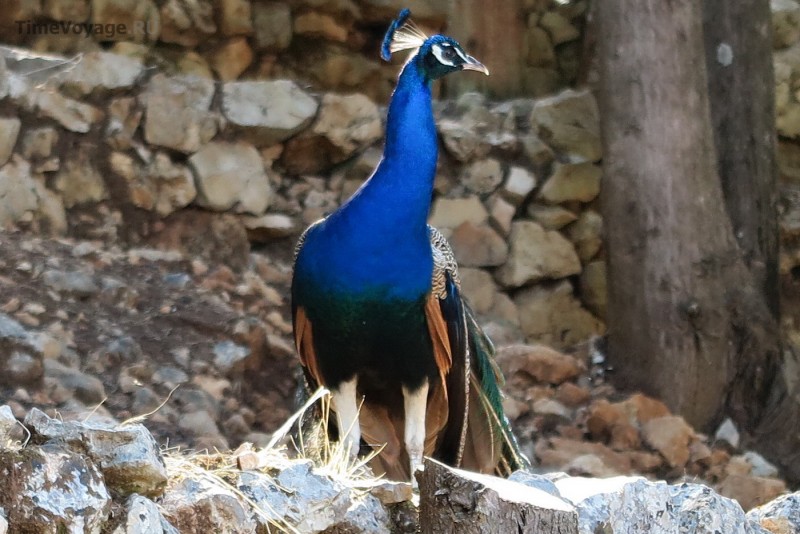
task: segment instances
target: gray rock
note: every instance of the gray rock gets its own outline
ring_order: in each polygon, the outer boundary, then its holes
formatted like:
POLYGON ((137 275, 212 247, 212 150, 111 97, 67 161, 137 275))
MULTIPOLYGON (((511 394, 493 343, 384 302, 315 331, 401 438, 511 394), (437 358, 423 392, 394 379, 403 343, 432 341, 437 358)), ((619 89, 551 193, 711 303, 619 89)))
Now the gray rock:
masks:
POLYGON ((602 152, 599 124, 599 115, 596 102, 591 92, 587 90, 581 91, 567 90, 557 95, 537 102, 531 115, 531 123, 541 139, 574 162, 595 162, 601 160, 602 152))
POLYGON ((47 358, 44 361, 44 377, 55 380, 59 383, 67 390, 73 394, 75 398, 88 405, 98 404, 103 402, 107 398, 105 389, 102 381, 95 377, 82 372, 79 370, 68 367, 53 359, 47 358))
POLYGON ((344 517, 332 530, 333 533, 362 534, 383 534, 392 531, 392 522, 388 512, 379 499, 370 494, 367 494, 359 498, 354 499, 353 503, 347 511, 344 517))
POLYGON ((108 90, 132 87, 144 70, 144 66, 142 60, 138 58, 101 51, 85 53, 73 68, 66 71, 58 77, 62 84, 75 89, 82 94, 88 94, 97 89, 104 89, 108 90))
POLYGON ((138 494, 133 494, 128 499, 126 503, 126 508, 127 512, 122 522, 111 534, 179 534, 178 530, 169 523, 162 515, 157 505, 152 501, 138 494))
POLYGON ((13 441, 13 436, 15 433, 15 429, 19 428, 19 424, 14 416, 10 406, 6 405, 2 405, 0 408, 0 449, 6 448, 9 442, 13 441))
POLYGON ((743 510, 736 502, 718 495, 707 487, 694 484, 686 484, 671 486, 661 482, 651 482, 638 477, 620 477, 605 479, 591 479, 579 477, 569 477, 554 482, 562 496, 575 504, 579 515, 579 534, 594 534, 598 532, 611 532, 615 534, 631 534, 688 532, 700 534, 753 534, 757 532, 746 520, 743 510))
POLYGON ((148 143, 173 149, 186 153, 193 153, 213 138, 217 131, 217 118, 209 109, 215 92, 213 80, 188 75, 170 76, 163 74, 157 74, 151 78, 143 97, 146 107, 144 127, 144 135, 148 143))
POLYGON ((246 347, 239 345, 229 340, 224 340, 214 345, 213 349, 214 357, 214 365, 220 372, 226 375, 237 371, 241 371, 245 362, 250 355, 250 349, 246 347))
POLYGON ((309 462, 298 462, 283 470, 272 480, 266 476, 251 472, 245 472, 240 475, 238 485, 239 489, 259 505, 261 509, 270 514, 272 519, 280 519, 287 522, 297 531, 303 534, 321 532, 343 522, 352 504, 351 490, 340 483, 313 470, 309 462))
POLYGON ((187 478, 175 485, 170 487, 161 500, 161 509, 166 519, 180 532, 195 532, 200 528, 205 532, 212 532, 222 534, 250 534, 256 531, 257 523, 250 510, 235 493, 204 478, 196 479, 187 478))
POLYGON ((189 163, 196 177, 198 193, 197 202, 201 206, 218 211, 223 211, 233 208, 236 212, 260 215, 265 211, 271 202, 273 193, 261 159, 256 149, 247 143, 212 142, 190 157, 189 163))
POLYGON ((52 445, 15 451, 7 449, 0 451, 0 469, 5 473, 4 478, 6 486, 14 491, 0 491, 0 507, 6 511, 8 522, 14 528, 14 532, 35 532, 39 534, 99 534, 110 512, 111 500, 102 475, 97 467, 78 453, 52 445))
POLYGON ((12 350, 6 353, 0 364, 0 383, 7 385, 12 385, 16 387, 37 384, 43 376, 44 372, 42 355, 32 350, 23 348, 18 350, 12 350))
POLYGON ((509 260, 496 272, 496 279, 505 287, 519 287, 529 283, 545 279, 557 279, 580 273, 581 269, 580 261, 572 244, 558 232, 546 230, 536 223, 531 221, 518 221, 513 223, 509 240, 510 246, 509 260))
POLYGON ((784 495, 764 505, 753 509, 748 512, 746 517, 752 525, 761 527, 773 534, 793 534, 800 531, 800 491, 786 495, 784 495))
POLYGON ((81 271, 65 271, 50 269, 42 273, 42 281, 45 285, 54 290, 61 293, 68 293, 81 298, 93 296, 98 293, 100 289, 93 274, 81 271))
POLYGON ((140 424, 128 424, 115 427, 94 422, 60 421, 49 417, 35 407, 27 415, 24 422, 31 432, 59 445, 70 448, 78 452, 85 452, 88 456, 101 470, 106 484, 111 491, 123 495, 138 493, 148 496, 156 496, 161 494, 167 481, 167 471, 157 443, 148 430, 140 424))
POLYGON ((0 118, 0 167, 2 167, 9 159, 16 143, 19 134, 21 123, 19 119, 15 117, 8 118, 0 118))
POLYGON ((267 146, 283 141, 302 130, 310 124, 318 109, 318 102, 289 79, 274 81, 254 81, 230 82, 223 85, 222 94, 222 110, 230 124, 244 132, 247 138, 259 146, 267 146))

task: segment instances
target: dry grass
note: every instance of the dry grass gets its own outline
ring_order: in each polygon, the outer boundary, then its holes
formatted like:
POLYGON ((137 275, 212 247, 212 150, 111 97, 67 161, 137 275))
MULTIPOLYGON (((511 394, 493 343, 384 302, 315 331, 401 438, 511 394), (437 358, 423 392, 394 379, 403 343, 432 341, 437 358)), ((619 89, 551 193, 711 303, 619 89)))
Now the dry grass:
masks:
POLYGON ((245 506, 267 526, 268 532, 293 533, 298 531, 289 523, 281 519, 275 510, 265 509, 238 489, 236 482, 244 466, 269 478, 276 486, 280 487, 270 474, 287 464, 290 457, 311 460, 318 472, 339 481, 352 488, 366 490, 378 481, 367 465, 377 452, 364 458, 350 458, 347 446, 327 440, 327 427, 330 415, 331 396, 327 390, 320 388, 311 398, 276 431, 267 446, 256 451, 251 444, 244 444, 234 452, 190 452, 173 449, 164 450, 164 457, 171 486, 186 479, 203 480, 216 487, 236 495, 245 506), (320 421, 309 430, 303 423, 309 412, 319 402, 320 421), (297 427, 297 441, 290 434, 297 427))

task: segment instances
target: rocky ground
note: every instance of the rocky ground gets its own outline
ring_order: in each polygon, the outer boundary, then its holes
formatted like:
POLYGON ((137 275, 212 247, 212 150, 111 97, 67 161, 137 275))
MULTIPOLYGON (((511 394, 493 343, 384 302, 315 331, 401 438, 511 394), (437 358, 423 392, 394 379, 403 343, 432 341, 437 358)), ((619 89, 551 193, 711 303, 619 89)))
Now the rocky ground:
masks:
MULTIPOLYGON (((66 239, 49 240, 21 233, 0 233, 0 346, 9 357, 0 362, 2 395, 20 420, 35 407, 62 420, 93 418, 117 423, 141 415, 161 447, 180 447, 186 450, 230 450, 247 441, 261 447, 296 408, 297 365, 292 346, 287 296, 290 273, 289 243, 275 244, 274 249, 253 252, 240 271, 180 253, 146 249, 103 248, 99 243, 66 239)), ((641 395, 619 395, 607 382, 600 337, 568 354, 540 345, 505 344, 498 350, 498 361, 507 378, 506 408, 524 447, 541 472, 557 471, 596 477, 638 473, 654 479, 702 482, 739 501, 746 510, 766 502, 788 489, 776 469, 753 451, 740 450, 736 430, 726 422, 715 437, 700 435, 660 402, 641 395)))

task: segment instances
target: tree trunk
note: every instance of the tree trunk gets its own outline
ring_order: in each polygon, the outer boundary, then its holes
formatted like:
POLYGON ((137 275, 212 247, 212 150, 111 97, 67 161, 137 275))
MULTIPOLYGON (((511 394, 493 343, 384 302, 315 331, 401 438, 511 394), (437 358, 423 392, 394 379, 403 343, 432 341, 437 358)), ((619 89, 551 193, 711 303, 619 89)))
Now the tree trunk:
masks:
MULTIPOLYGON (((704 24, 709 87, 720 173, 727 210, 745 261, 771 315, 774 323, 756 348, 762 351, 767 347, 778 353, 779 326, 778 235, 776 205, 774 78, 772 58, 772 24, 769 0, 704 0, 704 24)), ((755 370, 768 387, 761 389, 769 398, 755 398, 744 388, 734 388, 728 402, 739 420, 756 431, 750 434, 751 444, 782 467, 786 476, 796 481, 800 480, 800 437, 787 426, 787 422, 800 420, 800 391, 797 384, 797 355, 787 351, 784 362, 774 358, 765 359, 755 370), (755 404, 760 409, 755 413, 746 409, 755 404)))
MULTIPOLYGON (((603 0, 595 5, 599 35, 600 105, 603 125, 605 174, 602 201, 607 236, 609 289, 608 320, 610 362, 619 370, 618 384, 630 389, 641 389, 660 398, 697 427, 708 429, 725 412, 727 399, 733 404, 739 421, 753 421, 765 403, 777 363, 775 316, 766 309, 764 291, 768 270, 765 265, 760 278, 751 274, 736 239, 726 206, 718 168, 709 100, 702 23, 702 4, 696 0, 603 0)), ((723 170, 733 149, 723 148, 723 170)), ((756 228, 754 243, 767 243, 756 228)), ((746 224, 762 224, 760 218, 749 216, 746 224)), ((753 247, 767 256, 774 249, 753 247)), ((745 179, 758 181, 761 176, 750 175, 745 179)), ((758 263, 754 252, 747 261, 758 263)))
POLYGON ((420 485, 420 525, 422 534, 490 534, 497 533, 578 534, 578 515, 575 509, 565 501, 538 489, 496 477, 455 469, 426 457, 423 471, 416 474, 420 485))

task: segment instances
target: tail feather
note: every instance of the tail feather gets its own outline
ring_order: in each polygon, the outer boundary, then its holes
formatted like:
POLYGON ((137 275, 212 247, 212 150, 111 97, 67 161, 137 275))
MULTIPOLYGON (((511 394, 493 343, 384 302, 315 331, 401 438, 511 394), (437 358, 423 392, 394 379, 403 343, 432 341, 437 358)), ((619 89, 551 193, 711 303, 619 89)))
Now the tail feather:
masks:
POLYGON ((530 467, 530 462, 521 451, 502 406, 502 395, 500 388, 503 384, 503 378, 495 362, 495 349, 491 341, 483 331, 468 304, 464 301, 471 365, 470 411, 467 440, 474 451, 474 457, 468 459, 465 454, 471 448, 465 445, 464 467, 486 472, 486 466, 492 466, 497 475, 507 476, 515 470, 530 467), (478 464, 470 467, 468 460, 478 464))

